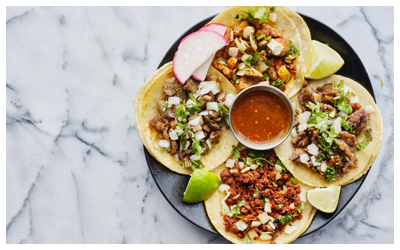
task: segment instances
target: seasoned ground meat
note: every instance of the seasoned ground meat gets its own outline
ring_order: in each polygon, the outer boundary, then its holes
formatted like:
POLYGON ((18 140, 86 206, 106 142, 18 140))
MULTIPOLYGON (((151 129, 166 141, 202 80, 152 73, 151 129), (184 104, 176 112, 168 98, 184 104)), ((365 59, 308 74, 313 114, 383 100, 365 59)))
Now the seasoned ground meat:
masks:
POLYGON ((303 132, 298 133, 297 137, 291 140, 292 144, 296 147, 304 147, 308 145, 310 141, 310 139, 305 131, 301 131, 303 132))
POLYGON ((348 120, 353 123, 356 124, 355 127, 355 131, 356 135, 360 134, 360 133, 365 127, 369 119, 370 118, 368 113, 364 110, 357 110, 348 117, 348 120))
POLYGON ((224 102, 226 100, 227 92, 228 91, 224 90, 218 94, 216 98, 217 102, 220 103, 224 102))
POLYGON ((340 150, 344 152, 347 158, 350 160, 352 159, 352 153, 351 153, 349 145, 345 143, 347 142, 343 141, 345 140, 337 139, 336 138, 334 139, 336 143, 340 149, 340 150))
POLYGON ((341 139, 345 141, 347 145, 348 144, 350 147, 354 147, 357 146, 358 143, 356 137, 348 132, 346 131, 342 131, 341 134, 341 139))
POLYGON ((166 127, 168 123, 168 120, 167 120, 163 118, 159 115, 156 115, 150 122, 150 124, 158 130, 163 131, 166 127))
POLYGON ((271 36, 272 37, 281 38, 283 37, 282 33, 281 33, 277 30, 273 28, 269 25, 265 23, 261 25, 261 29, 258 30, 256 34, 256 37, 258 37, 263 34, 264 34, 265 37, 271 36))
POLYGON ((166 95, 171 96, 175 95, 178 92, 182 90, 182 85, 177 81, 175 77, 170 77, 172 78, 167 79, 163 87, 163 91, 166 95))
POLYGON ((189 78, 186 82, 186 83, 183 87, 183 89, 188 91, 192 93, 196 93, 198 91, 199 87, 199 83, 194 80, 191 78, 189 78))
POLYGON ((299 102, 303 105, 306 105, 310 103, 308 102, 312 102, 312 98, 314 91, 311 87, 307 86, 307 87, 301 89, 299 96, 298 94, 298 98, 299 102))
POLYGON ((218 142, 219 138, 222 134, 222 131, 220 130, 216 131, 211 132, 210 137, 210 141, 214 143, 218 142))

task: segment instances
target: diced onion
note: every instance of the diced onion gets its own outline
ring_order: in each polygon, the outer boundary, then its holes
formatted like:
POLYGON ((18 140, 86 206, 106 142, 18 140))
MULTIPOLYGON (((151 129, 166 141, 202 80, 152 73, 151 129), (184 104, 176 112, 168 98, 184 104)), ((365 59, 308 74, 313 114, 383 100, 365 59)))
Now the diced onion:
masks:
POLYGON ((207 138, 206 143, 211 150, 212 146, 212 145, 210 140, 208 139, 207 138))
POLYGON ((246 50, 246 46, 237 39, 239 38, 236 38, 234 39, 235 43, 240 51, 244 52, 246 50))
POLYGON ((188 107, 192 107, 191 106, 195 105, 195 102, 191 99, 190 99, 186 102, 186 106, 188 107))
POLYGON ((169 108, 169 109, 166 110, 169 117, 174 117, 174 115, 173 110, 169 108))
POLYGON ((268 232, 264 232, 260 235, 259 239, 263 240, 268 241, 272 239, 272 236, 268 234, 270 233, 268 232))
POLYGON ((240 70, 242 69, 246 66, 243 62, 241 63, 236 67, 240 70))
POLYGON ((301 155, 300 156, 300 161, 303 163, 305 163, 309 161, 310 159, 308 155, 309 154, 303 154, 301 155))
POLYGON ((301 193, 297 196, 299 196, 301 201, 305 203, 306 202, 307 202, 306 194, 306 190, 300 186, 301 189, 301 193))
POLYGON ((169 133, 169 136, 171 140, 178 140, 179 138, 176 132, 176 131, 171 129, 169 133))
POLYGON ((253 195, 254 198, 259 198, 260 196, 260 195, 259 191, 256 191, 253 195))
POLYGON ((251 33, 249 37, 249 38, 251 46, 256 53, 257 49, 258 48, 256 43, 251 33))
POLYGON ((174 97, 169 97, 168 100, 168 104, 170 105, 179 104, 182 100, 181 98, 177 96, 172 96, 174 97))
POLYGON ((255 169, 259 166, 257 164, 253 164, 249 167, 253 170, 255 169))
POLYGON ((258 237, 258 233, 254 230, 250 230, 248 234, 251 239, 259 238, 258 237))
POLYGON ((230 47, 228 52, 229 56, 234 57, 236 57, 238 53, 239 49, 235 47, 230 47))
POLYGON ((203 117, 199 116, 193 119, 188 122, 189 125, 197 126, 200 122, 200 121, 202 118, 203 117))
POLYGON ((318 146, 317 146, 313 143, 311 143, 311 144, 307 146, 307 148, 308 152, 312 154, 312 155, 316 155, 317 154, 319 150, 318 146))
POLYGON ((271 204, 268 202, 269 203, 265 203, 264 210, 265 212, 270 213, 272 212, 271 208, 271 204))
POLYGON ((298 137, 297 136, 297 133, 295 128, 293 128, 291 132, 291 136, 294 138, 298 137))
POLYGON ((225 184, 221 184, 219 187, 219 189, 221 192, 225 192, 229 190, 230 190, 230 186, 225 184))
POLYGON ((196 155, 194 154, 189 157, 191 159, 189 160, 197 161, 201 159, 201 155, 196 155))
POLYGON ((259 70, 260 68, 260 72, 263 72, 268 69, 268 66, 264 63, 266 62, 262 62, 262 64, 261 62, 259 66, 260 66, 259 70))
POLYGON ((204 116, 209 114, 209 112, 207 111, 203 111, 199 113, 199 115, 204 116))
POLYGON ((329 115, 331 118, 335 117, 336 113, 336 111, 334 108, 329 114, 329 115))
POLYGON ((287 225, 284 230, 284 231, 286 234, 290 234, 294 232, 297 228, 295 226, 291 226, 287 225))
POLYGON ((256 76, 262 77, 262 73, 257 70, 254 68, 250 68, 254 73, 256 76))
POLYGON ((350 98, 350 102, 353 103, 358 103, 359 101, 359 100, 358 96, 351 96, 350 98))
POLYGON ((205 136, 203 132, 204 131, 199 131, 195 133, 195 139, 200 140, 204 138, 205 138, 205 136))
POLYGON ((257 216, 262 224, 263 224, 267 223, 270 219, 270 218, 266 212, 262 212, 264 213, 260 214, 257 216))
POLYGON ((254 34, 254 28, 250 26, 248 26, 244 29, 243 34, 243 38, 247 39, 253 32, 254 34))
POLYGON ((239 162, 239 167, 241 170, 244 166, 244 163, 243 162, 239 162))
POLYGON ((233 168, 229 171, 232 173, 239 173, 239 170, 237 168, 233 168))
POLYGON ((322 164, 320 162, 316 162, 316 160, 315 156, 311 156, 311 160, 314 166, 319 166, 322 164))
POLYGON ((335 134, 339 134, 341 131, 341 117, 336 118, 333 122, 333 125, 335 133, 335 134))
POLYGON ((179 126, 176 126, 175 131, 178 132, 176 133, 183 132, 183 128, 179 126))
POLYGON ((289 190, 288 189, 286 185, 283 185, 282 188, 285 193, 289 190))
POLYGON ((217 112, 218 112, 219 109, 218 104, 217 102, 208 102, 207 105, 207 110, 213 110, 217 112))
POLYGON ((307 129, 307 123, 300 123, 298 126, 298 130, 299 132, 303 131, 307 129))
POLYGON ((271 228, 271 229, 275 230, 275 224, 274 226, 273 222, 269 221, 268 224, 271 228))
POLYGON ((186 141, 186 145, 185 148, 182 148, 182 142, 180 145, 180 149, 183 150, 187 150, 189 148, 190 144, 190 142, 188 141, 186 141))
POLYGON ((199 88, 197 92, 194 95, 196 98, 201 95, 204 95, 208 93, 214 89, 215 87, 216 89, 216 81, 204 81, 199 84, 199 88))
POLYGON ((242 220, 238 220, 240 221, 236 222, 236 226, 238 230, 243 231, 249 226, 242 220))
POLYGON ((233 200, 235 200, 240 197, 240 194, 235 195, 237 196, 232 197, 233 200))
POLYGON ((241 58, 242 61, 244 62, 250 57, 252 56, 248 54, 243 54, 243 56, 241 58))
POLYGON ((341 111, 337 114, 341 117, 343 117, 344 116, 346 120, 348 116, 348 114, 342 111, 341 111))
POLYGON ((280 54, 283 49, 283 45, 277 42, 273 39, 270 39, 270 41, 267 45, 271 50, 273 54, 274 56, 275 54, 275 56, 280 54))
POLYGON ((230 108, 233 101, 235 97, 233 94, 228 94, 226 97, 226 99, 223 104, 227 107, 230 108))
POLYGON ((321 167, 321 172, 325 172, 327 168, 327 164, 324 162, 322 162, 321 167))
POLYGON ((371 113, 374 112, 374 108, 370 105, 366 106, 364 109, 367 113, 371 113))
POLYGON ((261 225, 261 222, 259 221, 252 221, 251 226, 252 227, 257 227, 261 225))
POLYGON ((291 203, 289 206, 290 209, 294 209, 295 208, 294 203, 291 203))
POLYGON ((165 148, 171 147, 170 146, 170 142, 167 140, 159 140, 159 146, 165 148))
POLYGON ((276 13, 270 13, 268 18, 270 18, 268 19, 272 22, 275 22, 277 17, 276 13))
POLYGON ((281 166, 276 164, 275 167, 275 168, 280 174, 282 171, 282 167, 281 166))
POLYGON ((260 85, 269 85, 269 82, 267 81, 263 81, 258 84, 260 85))
POLYGON ((279 180, 282 176, 280 172, 277 172, 276 176, 276 180, 279 180))
POLYGON ((300 123, 307 123, 307 122, 310 118, 311 117, 311 113, 310 111, 306 111, 298 115, 299 124, 300 123))
POLYGON ((235 161, 232 159, 228 159, 226 162, 226 166, 230 168, 232 168, 234 165, 235 161))

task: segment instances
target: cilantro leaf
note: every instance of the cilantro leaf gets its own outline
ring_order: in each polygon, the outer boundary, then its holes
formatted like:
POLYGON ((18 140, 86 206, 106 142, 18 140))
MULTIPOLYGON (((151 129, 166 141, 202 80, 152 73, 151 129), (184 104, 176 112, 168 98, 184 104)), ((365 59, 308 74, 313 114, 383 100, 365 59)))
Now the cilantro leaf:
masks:
POLYGON ((322 153, 316 158, 315 162, 318 162, 323 160, 326 156, 322 153))
POLYGON ((191 160, 191 162, 190 166, 192 170, 204 168, 204 164, 199 160, 197 161, 191 160))
POLYGON ((300 51, 293 45, 291 40, 289 40, 290 44, 289 47, 289 51, 291 51, 291 52, 300 56, 301 52, 300 54, 300 51))
POLYGON ((311 111, 313 113, 319 112, 320 110, 320 103, 315 104, 310 102, 308 103, 310 104, 306 104, 306 108, 307 106, 311 111))
POLYGON ((271 86, 273 86, 279 89, 280 89, 284 86, 282 85, 283 81, 283 80, 279 78, 278 79, 272 82, 271 86))
POLYGON ((239 160, 240 156, 240 152, 235 145, 232 145, 231 155, 232 153, 234 156, 235 162, 237 162, 239 160))
POLYGON ((293 184, 296 184, 294 185, 298 184, 298 181, 296 179, 292 178, 290 178, 293 184))
POLYGON ((250 10, 244 11, 242 9, 242 12, 248 15, 247 20, 250 24, 251 23, 254 21, 254 13, 252 9, 248 9, 250 10))
POLYGON ((281 166, 282 170, 282 175, 286 173, 287 171, 288 173, 288 171, 285 165, 278 159, 277 161, 276 159, 275 165, 277 165, 281 166))
POLYGON ((326 129, 328 125, 328 122, 329 118, 328 113, 324 112, 325 113, 319 112, 315 112, 317 113, 312 114, 311 118, 309 119, 307 127, 309 128, 314 127, 319 130, 323 129, 324 128, 326 129))
POLYGON ((259 19, 259 24, 268 23, 268 19, 269 15, 268 11, 263 7, 260 7, 256 12, 254 15, 254 17, 259 19))
POLYGON ((260 59, 260 54, 257 52, 256 52, 251 56, 250 56, 245 60, 244 64, 249 67, 251 67, 253 63, 256 64, 257 64, 260 59))
POLYGON ((273 185, 273 186, 277 187, 277 184, 276 183, 272 181, 270 177, 268 177, 270 181, 273 185))
POLYGON ((279 215, 278 218, 278 219, 282 225, 284 225, 290 222, 294 218, 299 215, 297 213, 293 214, 288 213, 288 214, 283 215, 279 215))
POLYGON ((246 235, 245 240, 246 244, 251 244, 252 243, 251 239, 249 235, 246 235))
POLYGON ((265 197, 265 198, 262 199, 261 202, 264 206, 265 204, 270 202, 270 200, 269 199, 265 197))
POLYGON ((335 173, 336 173, 334 168, 329 166, 327 166, 327 168, 324 174, 325 176, 325 182, 328 183, 333 182, 331 181, 336 181, 337 178, 336 177, 335 173))
POLYGON ((270 12, 273 13, 274 13, 275 9, 275 6, 271 7, 270 8, 270 12))
POLYGON ((340 110, 348 114, 351 114, 353 111, 352 107, 348 104, 346 98, 350 91, 349 91, 345 94, 343 90, 340 91, 340 96, 338 97, 333 97, 338 101, 333 105, 336 107, 340 110))
POLYGON ((334 89, 339 90, 343 88, 344 82, 344 80, 340 80, 340 83, 337 85, 334 81, 334 86, 331 88, 334 89))
POLYGON ((192 138, 192 146, 191 153, 198 155, 201 155, 203 152, 202 148, 200 144, 200 141, 202 141, 202 140, 198 140, 194 138, 192 138))
POLYGON ((244 205, 247 202, 243 200, 244 201, 239 202, 237 205, 233 205, 230 207, 230 211, 227 214, 228 216, 233 217, 238 217, 238 216, 240 213, 240 207, 244 205))
POLYGON ((301 201, 297 206, 299 214, 300 212, 301 214, 302 206, 301 201))
POLYGON ((368 145, 370 141, 372 141, 371 131, 370 127, 369 129, 366 130, 368 131, 366 131, 364 140, 362 142, 358 143, 357 148, 357 150, 359 150, 363 149, 368 145))
POLYGON ((344 129, 349 131, 350 129, 351 131, 351 125, 346 122, 346 118, 344 115, 341 120, 341 127, 345 128, 344 129))

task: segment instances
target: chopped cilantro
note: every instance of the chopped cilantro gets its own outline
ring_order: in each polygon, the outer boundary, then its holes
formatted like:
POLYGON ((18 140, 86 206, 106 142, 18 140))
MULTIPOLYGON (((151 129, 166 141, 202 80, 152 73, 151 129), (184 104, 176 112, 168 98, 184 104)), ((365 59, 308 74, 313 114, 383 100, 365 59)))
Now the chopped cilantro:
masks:
POLYGON ((277 161, 276 159, 275 165, 277 165, 281 166, 282 170, 282 175, 286 173, 287 171, 288 173, 288 171, 285 165, 278 159, 277 161))
POLYGON ((266 73, 264 73, 262 77, 263 78, 267 81, 269 81, 270 78, 268 74, 266 73))
POLYGON ((257 52, 256 52, 251 56, 250 56, 245 60, 244 64, 249 67, 253 66, 252 65, 252 63, 257 64, 260 59, 260 54, 257 52))
POLYGON ((197 161, 193 161, 192 159, 190 166, 192 170, 204 168, 204 164, 199 160, 197 161))
POLYGON ((203 140, 198 140, 194 138, 192 138, 192 146, 191 153, 198 155, 201 155, 203 152, 202 148, 200 144, 200 142, 203 140))
POLYGON ((244 16, 242 15, 241 15, 237 18, 239 22, 240 21, 242 20, 244 16))
POLYGON ((309 128, 314 127, 319 130, 323 129, 324 128, 326 129, 328 125, 328 122, 329 118, 328 113, 324 112, 325 113, 319 112, 315 112, 309 119, 307 127, 309 128))
POLYGON ((265 204, 270 202, 270 200, 269 199, 265 197, 265 198, 262 199, 261 202, 264 206, 265 204))
POLYGON ((169 105, 168 102, 165 102, 165 104, 161 109, 162 113, 163 112, 167 109, 169 105))
POLYGON ((276 183, 272 181, 270 177, 268 177, 270 181, 273 185, 273 186, 277 187, 277 184, 276 183))
POLYGON ((278 207, 281 208, 285 205, 283 204, 278 204, 278 207))
POLYGON ((171 151, 171 147, 170 145, 167 149, 163 149, 157 148, 158 150, 164 153, 169 153, 171 151))
POLYGON ((368 145, 370 141, 372 141, 371 131, 370 127, 369 129, 366 130, 368 131, 366 131, 364 140, 362 142, 358 143, 357 148, 357 150, 359 150, 363 149, 368 145))
POLYGON ((240 82, 240 79, 238 79, 234 82, 237 84, 241 83, 240 82))
POLYGON ((302 207, 301 202, 297 205, 298 211, 300 213, 301 213, 302 207))
POLYGON ((246 244, 251 244, 252 243, 251 239, 249 235, 246 235, 245 240, 246 244))
POLYGON ((268 23, 268 19, 269 15, 268 11, 263 7, 260 7, 256 12, 254 15, 254 17, 259 19, 259 24, 268 23))
POLYGON ((278 219, 282 225, 284 225, 290 222, 294 218, 299 215, 297 213, 293 214, 289 214, 289 213, 284 215, 280 215, 279 214, 278 219))
POLYGON ((199 101, 198 103, 196 99, 191 92, 190 94, 189 92, 189 96, 194 103, 195 104, 193 104, 189 107, 187 107, 187 112, 188 110, 189 114, 194 114, 196 112, 200 112, 201 110, 200 108, 203 104, 203 102, 199 101))
POLYGON ((346 118, 344 115, 341 120, 341 127, 345 128, 344 129, 349 131, 350 129, 351 131, 351 125, 346 122, 346 118))
POLYGON ((246 14, 248 16, 247 19, 248 22, 251 23, 254 21, 254 13, 252 9, 247 10, 249 11, 243 11, 242 9, 242 12, 246 14))
POLYGON ((337 85, 334 81, 334 86, 331 88, 334 89, 339 90, 343 88, 344 82, 344 80, 340 80, 340 83, 337 85))
POLYGON ((348 114, 351 114, 353 111, 352 107, 348 104, 346 98, 350 91, 349 91, 345 94, 343 90, 340 91, 340 96, 338 97, 333 97, 338 101, 333 105, 336 107, 340 110, 348 114))
POLYGON ((227 108, 223 105, 222 104, 218 104, 218 110, 219 108, 218 112, 222 111, 224 113, 227 115, 229 114, 229 112, 227 108))
POLYGON ((313 113, 319 112, 320 110, 320 103, 315 104, 310 102, 308 102, 310 103, 305 106, 308 107, 312 112, 313 113))
POLYGON ((324 174, 325 176, 325 182, 328 183, 333 182, 331 181, 336 181, 335 169, 333 167, 327 166, 327 168, 324 174))
POLYGON ((176 117, 177 121, 178 121, 184 124, 187 122, 187 116, 189 115, 189 111, 186 110, 184 104, 176 104, 175 106, 177 110, 176 115, 176 117))
POLYGON ((244 205, 247 202, 243 200, 244 201, 239 202, 237 205, 233 205, 230 207, 230 211, 227 214, 228 216, 233 217, 240 217, 238 216, 240 213, 240 207, 244 205))
POLYGON ((240 152, 235 145, 232 145, 231 155, 232 153, 234 156, 235 162, 237 162, 239 160, 240 156, 240 152))
POLYGON ((283 87, 282 82, 283 84, 283 80, 279 78, 277 80, 273 81, 274 82, 270 85, 275 87, 277 88, 280 89, 283 87))
POLYGON ((333 140, 335 137, 335 131, 333 125, 331 125, 329 131, 329 135, 325 134, 327 133, 322 133, 322 137, 326 144, 324 145, 329 145, 329 147, 331 147, 333 142, 333 140))
POLYGON ((322 160, 326 157, 322 152, 316 159, 315 161, 318 162, 322 160))
POLYGON ((290 44, 289 47, 289 51, 291 51, 291 52, 300 56, 301 52, 300 54, 300 51, 293 45, 291 40, 289 40, 290 44))
POLYGON ((273 13, 274 13, 275 9, 275 6, 271 7, 270 8, 270 12, 273 13))
POLYGON ((292 178, 290 178, 293 184, 296 184, 294 185, 298 184, 298 181, 296 179, 292 178))

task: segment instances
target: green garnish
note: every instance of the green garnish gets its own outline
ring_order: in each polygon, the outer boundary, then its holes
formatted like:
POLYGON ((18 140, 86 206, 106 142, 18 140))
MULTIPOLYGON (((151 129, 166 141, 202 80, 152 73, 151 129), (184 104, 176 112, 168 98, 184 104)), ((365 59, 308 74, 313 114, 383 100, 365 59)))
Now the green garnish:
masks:
POLYGON ((290 51, 295 54, 299 55, 299 57, 301 53, 300 52, 297 48, 293 45, 291 40, 288 41, 290 42, 289 51, 290 51))
POLYGON ((272 14, 275 10, 275 6, 271 7, 270 6, 270 11, 272 14))
POLYGON ((239 22, 240 21, 242 20, 244 16, 242 15, 241 15, 237 18, 239 22))
POLYGON ((253 66, 252 65, 252 63, 257 64, 260 58, 260 54, 257 52, 256 52, 251 56, 250 56, 245 60, 244 64, 249 67, 253 66))
POLYGON ((290 222, 294 218, 299 215, 297 213, 293 214, 289 214, 289 213, 285 215, 280 215, 279 214, 278 219, 282 225, 284 225, 290 222))
POLYGON ((219 108, 218 112, 222 111, 224 113, 227 115, 229 114, 229 112, 227 108, 223 105, 222 104, 218 104, 218 110, 219 108))
POLYGON ((248 11, 243 11, 242 9, 242 12, 246 14, 248 16, 247 18, 248 22, 252 23, 254 20, 254 14, 253 10, 249 9, 248 11))
POLYGON ((325 113, 319 112, 315 112, 309 119, 307 127, 309 128, 314 127, 319 130, 323 129, 324 128, 326 129, 328 125, 329 116, 328 113, 324 112, 325 113))
POLYGON ((348 114, 351 114, 353 111, 352 107, 348 104, 346 98, 350 91, 348 91, 345 95, 343 90, 340 91, 340 96, 338 97, 334 97, 335 101, 336 100, 338 101, 333 105, 336 107, 340 110, 348 114))
POLYGON ((245 168, 239 172, 244 173, 250 170, 251 168, 252 167, 247 167, 245 168))
POLYGON ((381 83, 381 87, 383 87, 383 83, 382 79, 380 79, 381 83))
POLYGON ((273 81, 274 82, 270 85, 275 87, 279 89, 280 89, 284 86, 282 86, 283 80, 279 78, 277 80, 273 81))
POLYGON ((294 185, 298 184, 298 181, 296 179, 292 178, 290 178, 293 184, 296 184, 294 185))
POLYGON ((199 101, 197 101, 195 97, 194 97, 192 93, 189 93, 189 95, 190 99, 195 103, 193 104, 189 107, 187 107, 187 112, 188 110, 189 114, 194 114, 196 112, 200 112, 201 110, 200 108, 203 104, 203 102, 199 101))
POLYGON ((264 157, 263 153, 258 151, 252 150, 251 149, 249 155, 252 158, 252 162, 257 164, 258 165, 262 166, 266 163, 271 164, 269 165, 275 166, 265 158, 264 157))
POLYGON ((300 213, 301 213, 302 207, 301 202, 297 205, 298 211, 300 213))
POLYGON ((177 121, 178 121, 184 124, 187 122, 187 116, 189 115, 189 111, 186 110, 184 104, 176 104, 175 106, 177 110, 176 115, 176 117, 177 121))
POLYGON ((334 81, 334 86, 331 88, 334 89, 339 90, 343 88, 344 82, 344 80, 340 80, 340 83, 337 85, 334 81))
POLYGON ((287 171, 288 173, 288 171, 285 165, 278 159, 277 161, 276 159, 275 165, 277 165, 281 166, 282 170, 282 175, 286 173, 287 171))
POLYGON ((371 129, 372 128, 368 128, 366 131, 364 140, 360 143, 358 143, 357 148, 357 150, 359 150, 363 149, 368 145, 371 140, 372 142, 371 129))
POLYGON ((266 35, 262 34, 256 38, 258 39, 256 40, 259 40, 265 37, 265 36, 266 35))
POLYGON ((162 113, 163 112, 167 109, 169 105, 167 101, 165 104, 161 109, 162 113))
POLYGON ((251 239, 249 235, 246 235, 245 240, 246 244, 251 244, 252 240, 251 242, 251 239))
POLYGON ((265 197, 265 198, 262 199, 261 202, 264 206, 265 204, 270 202, 270 200, 269 199, 265 197))
POLYGON ((234 82, 237 84, 241 83, 240 82, 240 79, 238 79, 234 82))
POLYGON ((240 152, 235 145, 232 145, 231 155, 232 153, 234 156, 235 162, 237 162, 239 160, 240 156, 240 152))
POLYGON ((269 36, 264 39, 267 41, 271 39, 273 37, 269 36))
POLYGON ((278 204, 278 207, 281 208, 285 205, 283 204, 278 204))
POLYGON ((268 23, 268 19, 269 15, 268 11, 263 7, 260 7, 256 12, 254 15, 254 17, 259 19, 259 24, 268 23))
POLYGON ((242 201, 240 202, 236 205, 234 205, 230 207, 230 211, 227 214, 228 216, 233 217, 237 217, 239 218, 240 211, 240 207, 244 205, 246 202, 247 201, 242 201))
POLYGON ((316 159, 315 162, 318 162, 322 160, 326 157, 322 152, 316 159))
POLYGON ((320 110, 320 103, 315 104, 310 102, 309 104, 306 104, 306 108, 307 106, 312 112, 313 113, 319 112, 320 110))
POLYGON ((336 181, 335 169, 333 167, 327 166, 327 168, 324 174, 325 176, 325 182, 328 183, 333 182, 331 181, 336 181))
POLYGON ((270 78, 268 74, 266 73, 264 73, 262 77, 263 78, 267 81, 269 81, 270 78))
POLYGON ((170 146, 166 149, 157 148, 158 150, 164 153, 169 153, 171 150, 171 146, 170 146))
POLYGON ((200 142, 203 140, 198 140, 194 138, 192 138, 192 146, 191 153, 192 153, 196 155, 201 155, 203 152, 202 148, 200 144, 200 142))
POLYGON ((351 131, 351 125, 346 122, 346 118, 344 115, 341 120, 341 127, 345 128, 344 129, 349 131, 350 129, 351 131))
POLYGON ((270 177, 268 177, 270 181, 273 185, 273 186, 277 187, 277 184, 276 183, 272 181, 270 177))
POLYGON ((196 161, 191 160, 191 162, 190 166, 192 170, 204 168, 205 167, 204 165, 200 160, 196 161))

